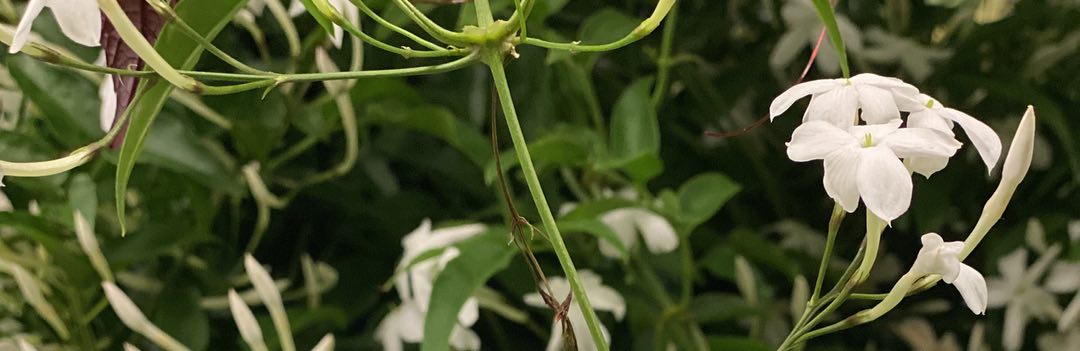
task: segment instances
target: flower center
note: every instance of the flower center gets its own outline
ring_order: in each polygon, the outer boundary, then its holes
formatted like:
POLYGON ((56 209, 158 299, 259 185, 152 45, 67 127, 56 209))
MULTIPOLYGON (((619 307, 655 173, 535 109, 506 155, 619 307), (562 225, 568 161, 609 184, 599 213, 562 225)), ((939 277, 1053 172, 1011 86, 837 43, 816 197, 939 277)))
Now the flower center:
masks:
POLYGON ((870 133, 866 133, 865 135, 864 133, 863 143, 863 147, 866 148, 874 146, 873 141, 872 134, 870 133))
POLYGON ((925 104, 927 108, 933 108, 934 104, 934 100, 932 99, 928 100, 925 104))

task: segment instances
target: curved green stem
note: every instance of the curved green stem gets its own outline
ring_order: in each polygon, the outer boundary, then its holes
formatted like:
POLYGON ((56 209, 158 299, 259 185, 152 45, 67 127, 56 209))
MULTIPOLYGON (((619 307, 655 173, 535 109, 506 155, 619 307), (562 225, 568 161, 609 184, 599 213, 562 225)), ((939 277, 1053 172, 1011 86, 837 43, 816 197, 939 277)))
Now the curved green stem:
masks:
POLYGON ((532 45, 552 49, 564 50, 572 52, 602 52, 615 50, 635 42, 645 37, 654 31, 675 4, 676 0, 660 0, 650 17, 644 20, 633 30, 622 38, 613 42, 605 44, 587 45, 582 45, 578 42, 564 43, 551 42, 535 38, 526 38, 518 40, 521 44, 532 45))
POLYGON ((165 80, 180 89, 197 92, 201 90, 200 83, 192 78, 181 74, 166 61, 153 47, 131 21, 116 0, 97 0, 100 10, 114 26, 118 34, 124 42, 133 51, 150 67, 165 80))
POLYGON ((321 12, 332 22, 351 34, 360 38, 374 47, 408 58, 417 57, 435 57, 458 56, 469 54, 468 50, 459 48, 438 50, 433 51, 425 50, 416 50, 406 47, 396 47, 381 41, 365 33, 354 24, 347 20, 324 0, 314 2, 321 12))
POLYGON ((429 18, 408 0, 393 0, 396 5, 413 21, 417 24, 430 35, 440 41, 457 46, 466 46, 476 43, 475 39, 462 33, 451 31, 439 25, 429 18))
POLYGON ((369 7, 361 0, 349 0, 367 16, 373 19, 377 23, 393 31, 402 35, 423 46, 436 51, 445 51, 446 49, 436 44, 422 38, 415 34, 396 25, 380 16, 369 7))
POLYGON ((289 50, 289 55, 292 62, 291 66, 295 66, 297 60, 299 59, 301 46, 298 32, 286 9, 279 0, 263 0, 270 11, 272 15, 279 24, 284 32, 289 50))
POLYGON ((575 299, 580 309, 583 313, 591 334, 599 350, 608 350, 607 345, 600 328, 600 324, 582 284, 567 248, 557 227, 555 219, 544 194, 517 116, 502 63, 502 57, 498 51, 489 51, 485 57, 485 63, 489 66, 502 107, 513 144, 528 187, 546 230, 553 249, 569 282, 575 299))

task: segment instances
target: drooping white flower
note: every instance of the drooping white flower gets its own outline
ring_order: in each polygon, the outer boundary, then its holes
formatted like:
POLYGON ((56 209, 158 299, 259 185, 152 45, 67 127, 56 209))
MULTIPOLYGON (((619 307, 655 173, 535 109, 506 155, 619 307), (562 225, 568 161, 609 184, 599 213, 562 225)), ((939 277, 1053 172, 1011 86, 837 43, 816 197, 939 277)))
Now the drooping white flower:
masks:
POLYGON ((814 80, 798 84, 790 88, 775 98, 770 105, 770 117, 774 118, 789 109, 794 102, 808 95, 812 97, 803 117, 803 122, 818 121, 825 121, 837 126, 845 126, 857 124, 859 110, 863 111, 860 117, 869 124, 882 124, 900 118, 900 109, 908 110, 914 106, 907 106, 919 93, 917 88, 898 79, 868 73, 864 73, 848 78, 814 80))
POLYGON ((992 308, 1006 307, 1002 336, 1002 344, 1007 351, 1021 350, 1026 324, 1033 318, 1046 318, 1060 315, 1062 311, 1054 296, 1037 283, 1060 253, 1060 246, 1054 244, 1030 266, 1027 265, 1028 253, 1024 248, 1019 248, 997 262, 1001 276, 988 278, 989 294, 988 306, 992 308))
MULTIPOLYGON (((620 208, 609 211, 601 215, 600 221, 612 229, 623 244, 628 250, 633 248, 637 244, 639 232, 649 251, 655 254, 671 252, 678 247, 679 239, 670 223, 663 217, 647 209, 636 207, 620 208)), ((622 256, 618 249, 608 241, 603 240, 599 241, 599 249, 603 255, 612 258, 618 258, 622 256)))
POLYGON ((901 120, 895 119, 886 124, 849 126, 844 128, 822 121, 809 121, 796 128, 789 143, 787 151, 789 158, 798 162, 824 160, 825 177, 823 181, 826 192, 848 212, 856 211, 860 197, 869 210, 885 221, 890 221, 905 213, 911 203, 912 181, 907 170, 899 159, 918 156, 948 157, 953 155, 961 144, 945 134, 935 130, 923 128, 899 128, 901 120))
MULTIPOLYGON (((601 277, 590 270, 579 270, 579 277, 594 310, 611 312, 618 321, 624 317, 626 310, 625 301, 619 292, 614 289, 603 284, 601 277)), ((576 303, 571 303, 567 317, 570 319, 577 342, 578 350, 583 351, 594 351, 598 349, 592 338, 584 315, 576 303)), ((571 292, 571 288, 569 283, 564 277, 553 277, 548 279, 551 292, 559 300, 571 292)), ((560 322, 555 322, 552 327, 552 333, 546 351, 552 351, 561 350, 563 345, 562 328, 560 322)), ((537 307, 548 307, 539 293, 534 292, 524 296, 525 303, 537 307)), ((610 345, 610 335, 606 328, 601 323, 600 327, 605 339, 610 345)))
MULTIPOLYGON (((418 343, 422 341, 424 320, 429 305, 434 281, 446 265, 460 254, 459 250, 451 245, 484 232, 487 227, 481 224, 469 224, 432 230, 430 220, 425 219, 418 228, 403 238, 402 243, 404 250, 403 257, 398 266, 394 285, 403 303, 388 314, 380 323, 376 330, 376 337, 385 349, 390 351, 403 350, 403 343, 418 343), (425 253, 439 253, 433 257, 426 257, 425 253), (442 250, 441 254, 435 250, 442 250)), ((457 350, 475 350, 480 348, 480 339, 470 328, 479 318, 479 306, 475 297, 469 297, 458 314, 458 324, 452 332, 450 343, 457 350)))
MULTIPOLYGON (((999 160, 1002 149, 1002 144, 999 137, 991 128, 981 121, 961 111, 946 107, 934 98, 920 93, 910 105, 913 107, 907 121, 907 126, 914 128, 928 128, 938 130, 951 136, 955 136, 952 131, 954 124, 959 124, 972 142, 989 171, 999 160)), ((944 168, 948 161, 948 157, 931 157, 921 156, 909 158, 907 162, 909 167, 914 171, 927 177, 944 168)))
POLYGON ((18 53, 25 44, 29 36, 33 22, 45 7, 49 7, 57 21, 63 34, 81 45, 94 47, 100 45, 101 25, 101 16, 96 0, 30 0, 13 36, 12 44, 9 48, 9 53, 18 53))
POLYGON ((941 236, 935 233, 927 233, 922 236, 921 240, 923 245, 910 271, 927 275, 936 274, 941 276, 943 281, 956 287, 962 296, 967 307, 977 314, 985 314, 988 298, 988 290, 986 281, 981 273, 960 261, 957 256, 963 249, 964 245, 963 241, 944 242, 941 236))

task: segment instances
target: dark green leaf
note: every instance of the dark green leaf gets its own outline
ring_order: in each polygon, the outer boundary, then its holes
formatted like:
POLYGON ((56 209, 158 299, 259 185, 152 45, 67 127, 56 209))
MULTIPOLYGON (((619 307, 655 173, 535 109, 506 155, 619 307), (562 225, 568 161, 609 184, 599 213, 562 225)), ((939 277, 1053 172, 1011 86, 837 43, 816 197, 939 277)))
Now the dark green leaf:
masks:
POLYGON ((462 254, 448 263, 433 284, 431 299, 424 326, 424 338, 421 350, 430 351, 449 351, 449 338, 454 327, 458 322, 458 314, 463 305, 476 289, 485 284, 488 279, 507 265, 515 253, 514 247, 506 243, 506 230, 494 229, 456 245, 462 254))
POLYGON ((599 165, 600 169, 611 168, 622 168, 636 180, 640 182, 644 182, 661 172, 662 168, 658 155, 660 147, 660 134, 656 111, 650 102, 650 89, 652 85, 652 78, 645 78, 637 81, 627 88, 616 103, 612 115, 610 128, 611 132, 609 140, 609 159, 599 165))
POLYGON ((68 197, 71 208, 78 211, 82 214, 89 224, 90 228, 94 228, 97 206, 98 206, 96 185, 91 177, 83 172, 73 177, 69 186, 68 197))
MULTIPOLYGON (((128 130, 119 155, 116 178, 115 199, 122 232, 127 232, 124 225, 125 211, 125 203, 124 198, 132 171, 150 132, 150 128, 169 95, 173 87, 165 82, 150 83, 154 81, 144 81, 140 84, 135 100, 126 113, 130 113, 128 130)), ((208 39, 212 40, 233 17, 245 2, 241 0, 185 0, 178 4, 175 11, 194 29, 208 39)), ((172 25, 168 25, 161 32, 154 47, 169 64, 182 69, 189 69, 194 66, 203 51, 201 46, 172 25)))
POLYGON ((679 208, 677 219, 683 225, 692 229, 714 215, 719 209, 741 189, 739 185, 725 175, 717 173, 705 173, 696 176, 684 183, 678 190, 679 208))
POLYGON ((845 77, 850 77, 850 73, 845 45, 839 29, 833 7, 829 0, 813 0, 813 4, 827 31, 831 42, 840 60, 840 67, 845 77))

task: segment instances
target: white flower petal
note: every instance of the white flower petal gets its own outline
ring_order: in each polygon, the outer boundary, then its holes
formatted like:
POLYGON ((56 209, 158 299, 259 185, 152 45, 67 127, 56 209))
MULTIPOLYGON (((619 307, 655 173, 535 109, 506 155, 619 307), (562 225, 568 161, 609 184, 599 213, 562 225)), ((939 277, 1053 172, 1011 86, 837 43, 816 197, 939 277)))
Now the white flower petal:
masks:
POLYGON ((46 4, 51 10, 63 33, 75 42, 85 46, 95 47, 100 45, 100 39, 102 24, 101 13, 95 0, 47 0, 46 4))
POLYGON ((335 346, 335 337, 331 334, 326 334, 310 351, 330 351, 334 350, 335 346))
POLYGON ((1067 306, 1057 324, 1057 330, 1063 333, 1074 326, 1080 318, 1080 291, 1077 291, 1072 300, 1067 306))
POLYGON ((973 117, 955 109, 947 108, 942 112, 942 116, 946 117, 960 125, 974 145, 983 161, 988 166, 988 171, 994 167, 999 159, 1002 149, 1002 144, 999 137, 991 128, 981 121, 973 117))
POLYGON ((663 217, 650 211, 642 209, 638 214, 635 220, 646 246, 650 252, 655 254, 671 252, 677 248, 679 244, 679 239, 672 225, 663 217))
POLYGON ((833 79, 822 79, 802 83, 795 85, 782 93, 773 100, 770 106, 770 117, 775 118, 790 108, 793 103, 806 96, 819 94, 840 87, 842 84, 833 79))
POLYGON ((850 85, 846 85, 830 90, 820 94, 816 94, 812 97, 804 115, 803 122, 816 121, 824 121, 832 124, 836 126, 845 126, 854 125, 858 117, 858 107, 859 103, 857 93, 854 87, 850 85))
POLYGON ((1076 263, 1064 261, 1057 261, 1050 269, 1045 280, 1047 290, 1055 293, 1062 294, 1080 291, 1080 263, 1076 263))
POLYGON ((887 146, 897 157, 904 158, 922 156, 952 157, 961 146, 961 144, 950 136, 937 130, 924 128, 904 128, 895 131, 883 139, 881 143, 887 146))
POLYGON ((850 80, 853 84, 862 85, 869 85, 896 90, 909 97, 914 98, 918 96, 918 89, 911 85, 897 78, 881 76, 873 73, 863 73, 851 77, 850 80))
POLYGON ((474 297, 469 297, 461 308, 458 315, 458 321, 462 326, 470 327, 475 324, 479 316, 479 307, 477 299, 474 297))
POLYGON ((1018 281, 1022 279, 1025 270, 1027 266, 1028 256, 1027 250, 1023 248, 1019 248, 1004 257, 998 260, 998 269, 1005 281, 1018 281))
POLYGON ((799 162, 822 159, 837 150, 847 148, 854 148, 858 146, 858 140, 846 131, 827 122, 819 121, 810 121, 802 124, 794 130, 791 141, 787 143, 787 153, 790 159, 799 162))
POLYGON ((1027 323, 1029 317, 1026 313, 1021 305, 1013 303, 1008 305, 1005 312, 1004 323, 1002 334, 1002 343, 1005 350, 1012 351, 1016 351, 1020 350, 1023 341, 1024 329, 1027 323))
POLYGON ((887 222, 891 221, 906 212, 910 205, 912 188, 912 180, 907 170, 893 152, 884 147, 871 147, 858 150, 861 154, 856 178, 859 194, 869 210, 887 222))
MULTIPOLYGON (((631 249, 637 244, 637 231, 634 218, 635 214, 634 209, 628 208, 618 208, 605 213, 600 217, 600 221, 610 228, 627 249, 631 249)), ((598 245, 602 255, 609 258, 621 258, 622 254, 616 247, 606 240, 599 240, 598 245)))
POLYGON ((952 136, 954 135, 952 131, 952 124, 950 120, 944 118, 939 115, 940 110, 926 109, 917 112, 913 112, 908 115, 906 128, 927 128, 937 130, 952 136))
POLYGON ((12 54, 18 53, 25 44, 29 38, 30 32, 34 21, 40 14, 46 3, 46 0, 30 0, 23 15, 20 20, 13 34, 13 38, 10 46, 8 52, 12 54))
POLYGON ((885 89, 870 85, 861 84, 855 86, 858 96, 859 105, 862 110, 861 118, 869 124, 877 124, 886 123, 894 119, 900 119, 899 111, 894 100, 891 92, 885 89))
POLYGON ((969 309, 977 315, 985 314, 988 298, 987 284, 982 274, 977 271, 973 268, 964 264, 960 264, 960 270, 955 280, 951 282, 959 291, 969 309))
POLYGON ((100 107, 100 117, 99 115, 100 126, 103 131, 108 132, 111 128, 115 120, 117 107, 117 96, 114 89, 114 83, 112 75, 105 75, 99 89, 99 97, 101 102, 100 107))
POLYGON ((396 320, 399 335, 403 341, 411 343, 420 343, 423 339, 425 314, 419 308, 415 303, 407 302, 403 302, 399 309, 400 311, 396 320))
POLYGON ((481 347, 481 341, 479 337, 476 333, 469 329, 458 326, 454 327, 450 340, 450 345, 456 350, 479 350, 481 347))
POLYGON ((920 157, 909 157, 905 159, 906 166, 912 171, 920 174, 927 178, 929 178, 935 173, 941 170, 947 166, 950 157, 926 156, 920 157))
POLYGON ((876 145, 893 133, 898 130, 903 122, 901 119, 894 119, 887 122, 878 124, 859 125, 855 125, 847 127, 848 133, 859 142, 859 144, 864 146, 868 134, 871 140, 871 145, 876 145))
POLYGON ((848 150, 842 150, 829 155, 824 160, 824 173, 823 184, 828 195, 841 205, 844 210, 848 212, 853 212, 858 208, 859 200, 859 189, 856 181, 858 174, 858 169, 860 154, 855 148, 848 150))

